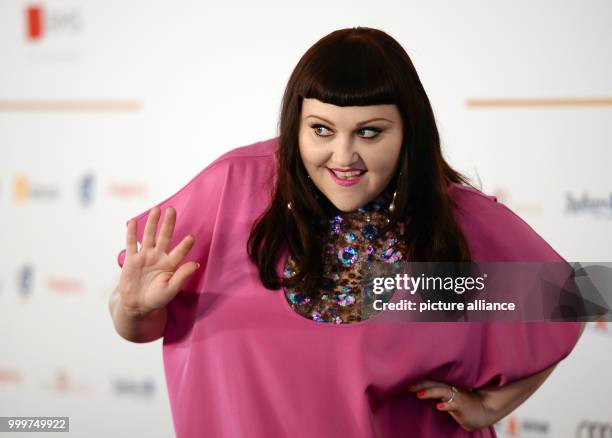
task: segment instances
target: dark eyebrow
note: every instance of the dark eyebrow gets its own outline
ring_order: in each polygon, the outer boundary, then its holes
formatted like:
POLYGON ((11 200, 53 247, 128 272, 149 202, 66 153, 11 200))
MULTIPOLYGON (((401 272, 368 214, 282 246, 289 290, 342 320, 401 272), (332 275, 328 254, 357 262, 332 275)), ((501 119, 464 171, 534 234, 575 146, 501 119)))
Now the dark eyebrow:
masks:
MULTIPOLYGON (((374 121, 381 120, 387 121, 388 122, 393 123, 392 121, 385 118, 373 118, 359 123, 355 126, 362 126, 374 121)), ((332 126, 335 126, 332 122, 322 117, 315 115, 309 115, 304 118, 304 119, 311 118, 316 118, 320 119, 324 121, 332 126)))

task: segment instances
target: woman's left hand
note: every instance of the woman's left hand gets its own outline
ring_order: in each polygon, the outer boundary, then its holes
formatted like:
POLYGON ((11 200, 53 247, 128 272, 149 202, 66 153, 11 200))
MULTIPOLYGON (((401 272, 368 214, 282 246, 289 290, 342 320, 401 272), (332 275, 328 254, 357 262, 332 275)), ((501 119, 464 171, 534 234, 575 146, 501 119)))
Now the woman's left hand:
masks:
POLYGON ((466 390, 441 382, 429 380, 423 380, 409 387, 407 391, 416 392, 416 396, 420 399, 424 399, 439 400, 435 407, 439 410, 448 412, 461 427, 467 431, 476 431, 494 424, 494 415, 484 402, 484 395, 477 390, 466 390))

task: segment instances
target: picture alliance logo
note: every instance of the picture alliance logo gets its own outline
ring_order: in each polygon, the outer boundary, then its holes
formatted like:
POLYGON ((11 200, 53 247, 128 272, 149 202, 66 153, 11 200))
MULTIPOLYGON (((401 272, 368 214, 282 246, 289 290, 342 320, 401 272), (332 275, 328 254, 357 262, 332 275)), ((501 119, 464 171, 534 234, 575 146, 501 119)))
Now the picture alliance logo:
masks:
POLYGON ((49 8, 41 5, 31 5, 26 7, 25 12, 26 38, 29 42, 39 41, 48 36, 55 35, 73 35, 80 34, 83 29, 83 16, 78 8, 68 9, 49 8))

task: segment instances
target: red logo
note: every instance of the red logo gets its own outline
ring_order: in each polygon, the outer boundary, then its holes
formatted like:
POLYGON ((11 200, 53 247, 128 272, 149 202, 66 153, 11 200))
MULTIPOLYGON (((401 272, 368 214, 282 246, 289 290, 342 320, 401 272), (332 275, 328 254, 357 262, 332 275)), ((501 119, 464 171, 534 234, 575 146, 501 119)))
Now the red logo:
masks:
POLYGON ((27 35, 26 35, 29 40, 37 40, 41 38, 43 33, 43 8, 40 6, 30 6, 26 8, 26 29, 27 35))

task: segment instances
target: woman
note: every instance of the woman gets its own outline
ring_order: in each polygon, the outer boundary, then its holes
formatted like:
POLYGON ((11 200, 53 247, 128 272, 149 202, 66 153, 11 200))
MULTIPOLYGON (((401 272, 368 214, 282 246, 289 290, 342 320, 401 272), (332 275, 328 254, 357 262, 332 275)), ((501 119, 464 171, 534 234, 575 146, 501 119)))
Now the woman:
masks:
POLYGON ((467 179, 444 162, 431 106, 408 55, 394 39, 377 29, 356 28, 334 31, 310 48, 295 68, 284 93, 279 137, 230 150, 215 160, 174 195, 128 221, 126 247, 117 260, 124 269, 109 305, 117 332, 133 342, 148 342, 163 337, 164 365, 177 437, 379 437, 496 436, 492 425, 523 402, 572 350, 583 328, 579 323, 428 323, 394 324, 374 323, 365 312, 367 297, 356 280, 365 262, 395 263, 400 260, 511 261, 563 261, 541 237, 504 205, 469 185, 467 179), (162 210, 166 213, 160 231, 156 232, 162 210))

